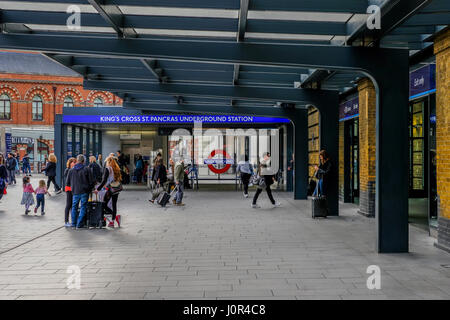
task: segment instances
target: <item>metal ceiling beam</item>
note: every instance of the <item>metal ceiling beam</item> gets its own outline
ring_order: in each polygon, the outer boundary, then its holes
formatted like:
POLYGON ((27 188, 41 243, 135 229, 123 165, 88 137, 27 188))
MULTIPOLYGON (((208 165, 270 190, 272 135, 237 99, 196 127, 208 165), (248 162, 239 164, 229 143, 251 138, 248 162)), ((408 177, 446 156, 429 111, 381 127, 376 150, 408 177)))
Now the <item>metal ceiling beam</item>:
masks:
POLYGON ((141 59, 142 64, 143 64, 148 71, 161 83, 165 83, 168 81, 168 77, 166 76, 164 76, 164 70, 160 68, 156 68, 157 64, 157 61, 152 59, 141 59))
POLYGON ((89 90, 100 90, 135 93, 142 93, 165 94, 176 96, 197 96, 213 98, 235 99, 276 102, 279 101, 295 103, 306 103, 317 104, 322 100, 322 96, 326 94, 338 94, 334 91, 323 91, 304 89, 264 88, 258 87, 223 86, 213 85, 191 85, 169 84, 160 85, 156 84, 129 82, 115 82, 93 81, 84 81, 84 87, 89 90))
MULTIPOLYGON (((82 18, 83 26, 90 27, 113 27, 118 34, 122 36, 124 30, 129 30, 131 34, 127 36, 135 37, 136 35, 133 29, 149 29, 156 28, 160 29, 177 30, 217 31, 226 32, 236 32, 236 22, 238 25, 238 30, 237 37, 243 40, 245 31, 255 33, 272 33, 295 34, 300 33, 314 35, 346 35, 346 25, 342 22, 326 22, 308 21, 257 19, 247 20, 248 9, 246 10, 240 10, 240 16, 238 21, 233 18, 184 17, 167 16, 125 15, 121 16, 117 13, 110 17, 115 17, 115 24, 96 13, 83 13, 82 18)), ((20 10, 3 10, 2 15, 2 23, 45 24, 60 25, 62 30, 66 25, 67 19, 67 14, 63 12, 55 12, 20 10)), ((247 2, 250 0, 241 0, 247 2)))
POLYGON ((138 36, 137 35, 133 28, 125 28, 123 23, 124 17, 119 7, 115 5, 105 4, 105 1, 101 0, 87 0, 97 11, 100 15, 116 32, 119 38, 134 37, 138 36))
POLYGON ((295 109, 289 109, 269 107, 241 107, 237 108, 232 106, 197 105, 192 105, 186 104, 182 105, 176 104, 170 104, 164 105, 156 103, 147 103, 132 100, 128 102, 124 102, 123 106, 124 108, 137 109, 149 111, 164 111, 171 112, 194 113, 216 114, 247 115, 262 116, 285 117, 291 117, 295 116, 295 109))
POLYGON ((316 69, 311 73, 308 76, 304 81, 302 81, 301 87, 304 88, 309 88, 320 89, 321 82, 325 80, 330 77, 333 73, 332 71, 320 69, 316 69))

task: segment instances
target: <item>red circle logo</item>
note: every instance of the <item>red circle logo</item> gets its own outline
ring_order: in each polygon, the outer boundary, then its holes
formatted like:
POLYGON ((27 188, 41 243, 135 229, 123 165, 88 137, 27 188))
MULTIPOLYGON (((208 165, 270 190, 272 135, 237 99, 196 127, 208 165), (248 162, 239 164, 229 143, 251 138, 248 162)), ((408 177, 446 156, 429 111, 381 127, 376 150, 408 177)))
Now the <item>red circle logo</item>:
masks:
MULTIPOLYGON (((227 163, 222 169, 219 169, 213 166, 213 164, 208 164, 208 168, 213 172, 217 174, 222 174, 226 172, 230 169, 231 165, 232 164, 227 163)), ((219 149, 217 150, 213 150, 208 158, 208 159, 212 159, 216 154, 222 154, 224 158, 229 159, 230 157, 225 150, 221 150, 219 149)))

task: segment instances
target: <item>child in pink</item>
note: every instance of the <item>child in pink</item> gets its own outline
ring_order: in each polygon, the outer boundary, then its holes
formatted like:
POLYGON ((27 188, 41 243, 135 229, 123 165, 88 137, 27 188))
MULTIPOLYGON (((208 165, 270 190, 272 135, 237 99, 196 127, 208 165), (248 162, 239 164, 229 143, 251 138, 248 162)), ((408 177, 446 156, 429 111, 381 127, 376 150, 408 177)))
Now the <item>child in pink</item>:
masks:
POLYGON ((36 195, 37 206, 35 207, 34 211, 35 215, 40 206, 41 208, 41 214, 42 216, 45 215, 44 206, 45 208, 45 194, 48 194, 50 197, 50 194, 47 189, 46 184, 44 180, 40 180, 39 182, 39 186, 38 187, 34 192, 36 195))
POLYGON ((26 175, 23 179, 23 195, 21 203, 23 205, 25 205, 25 214, 26 216, 30 212, 29 207, 33 205, 34 203, 34 195, 33 197, 34 190, 30 182, 30 178, 26 175))

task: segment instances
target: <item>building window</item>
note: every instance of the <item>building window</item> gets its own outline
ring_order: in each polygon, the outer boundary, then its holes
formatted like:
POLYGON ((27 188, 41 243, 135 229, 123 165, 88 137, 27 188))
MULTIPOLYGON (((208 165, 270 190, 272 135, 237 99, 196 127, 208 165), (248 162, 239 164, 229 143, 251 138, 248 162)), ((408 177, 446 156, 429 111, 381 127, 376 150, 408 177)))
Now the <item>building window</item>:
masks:
POLYGON ((32 119, 35 120, 43 120, 43 101, 41 97, 37 95, 33 97, 32 104, 32 119))
POLYGON ((10 109, 11 102, 9 96, 5 94, 2 94, 0 97, 0 119, 3 120, 8 120, 11 118, 10 109))
POLYGON ((98 99, 97 97, 94 101, 94 107, 99 107, 103 105, 103 101, 102 99, 98 97, 98 99))
POLYGON ((74 107, 74 102, 71 96, 66 96, 64 100, 64 107, 74 107))

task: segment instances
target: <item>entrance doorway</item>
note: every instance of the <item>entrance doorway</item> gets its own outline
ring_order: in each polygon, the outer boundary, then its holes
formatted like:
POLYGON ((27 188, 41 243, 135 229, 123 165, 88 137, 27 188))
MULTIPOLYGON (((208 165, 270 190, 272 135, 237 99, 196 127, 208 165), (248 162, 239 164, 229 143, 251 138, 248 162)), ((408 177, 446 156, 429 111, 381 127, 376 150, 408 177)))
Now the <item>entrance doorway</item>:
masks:
POLYGON ((346 166, 345 170, 346 178, 347 182, 346 183, 347 189, 345 193, 345 202, 350 203, 359 204, 359 192, 360 188, 359 173, 359 161, 360 163, 359 154, 359 118, 355 118, 345 121, 344 127, 345 133, 345 154, 346 166))

